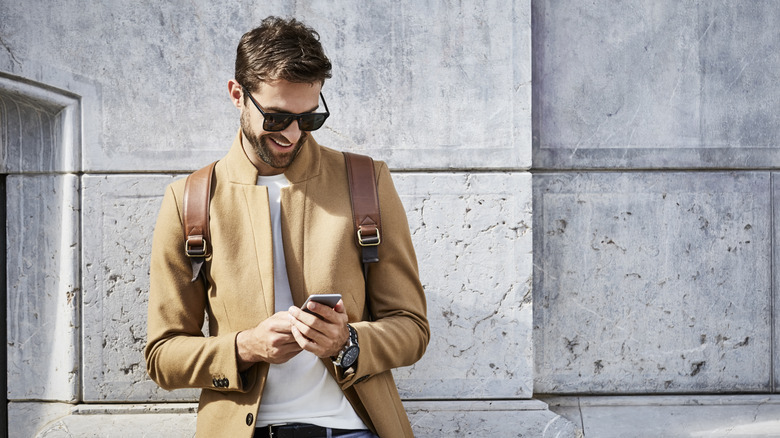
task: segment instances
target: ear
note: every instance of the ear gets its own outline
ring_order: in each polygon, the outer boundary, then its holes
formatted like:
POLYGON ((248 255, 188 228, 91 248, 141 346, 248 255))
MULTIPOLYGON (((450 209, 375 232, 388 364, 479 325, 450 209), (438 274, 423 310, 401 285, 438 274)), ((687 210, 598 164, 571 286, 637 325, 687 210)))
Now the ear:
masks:
POLYGON ((228 86, 229 96, 234 105, 239 109, 243 109, 243 91, 241 85, 234 79, 228 80, 228 86))

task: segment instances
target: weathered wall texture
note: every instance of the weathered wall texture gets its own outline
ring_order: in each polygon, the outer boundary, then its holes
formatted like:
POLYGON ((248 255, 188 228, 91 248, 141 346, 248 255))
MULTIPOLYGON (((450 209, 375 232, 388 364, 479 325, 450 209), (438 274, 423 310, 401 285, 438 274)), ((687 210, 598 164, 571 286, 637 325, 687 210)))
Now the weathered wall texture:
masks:
POLYGON ((753 436, 776 436, 780 429, 775 412, 778 369, 777 348, 778 228, 778 195, 780 90, 776 86, 780 69, 780 10, 773 1, 599 2, 533 1, 533 95, 534 313, 535 395, 547 394, 553 410, 570 418, 592 436, 722 436, 728 432, 753 436), (601 394, 635 397, 594 397, 601 394))
POLYGON ((573 1, 535 1, 533 47, 534 69, 534 167, 540 169, 656 169, 679 168, 771 169, 780 166, 777 141, 780 130, 779 102, 775 84, 780 80, 777 28, 780 24, 780 13, 775 2, 768 0, 745 2, 727 0, 669 1, 643 2, 598 0, 587 4, 573 1))
POLYGON ((731 432, 762 436, 780 430, 776 389, 780 368, 776 338, 780 253, 773 248, 780 237, 779 129, 780 11, 773 1, 464 1, 376 1, 164 2, 152 5, 111 0, 95 3, 0 0, 0 170, 7 176, 8 376, 9 419, 14 436, 142 436, 151 423, 162 436, 192 436, 196 390, 162 391, 146 377, 143 359, 150 236, 165 184, 225 154, 238 126, 238 114, 225 95, 238 37, 268 15, 294 15, 318 29, 335 69, 324 90, 333 116, 315 138, 326 146, 370 154, 389 163, 407 210, 428 299, 433 336, 427 355, 415 366, 395 371, 417 436, 577 436, 714 436, 731 432))
POLYGON ((298 17, 317 29, 335 68, 324 89, 332 116, 315 137, 326 146, 370 154, 389 163, 408 213, 428 301, 433 336, 426 357, 416 365, 395 372, 418 436, 446 436, 478 430, 512 430, 522 421, 525 433, 575 434, 573 425, 533 397, 532 311, 531 158, 531 0, 452 3, 444 0, 352 2, 317 1, 128 3, 110 0, 87 5, 74 0, 23 2, 0 0, 0 167, 7 176, 9 280, 8 295, 10 429, 18 436, 142 435, 152 423, 159 435, 192 436, 196 390, 163 391, 147 378, 143 360, 150 239, 165 184, 225 154, 238 128, 238 114, 227 98, 227 80, 232 77, 235 47, 240 36, 269 14, 298 17))

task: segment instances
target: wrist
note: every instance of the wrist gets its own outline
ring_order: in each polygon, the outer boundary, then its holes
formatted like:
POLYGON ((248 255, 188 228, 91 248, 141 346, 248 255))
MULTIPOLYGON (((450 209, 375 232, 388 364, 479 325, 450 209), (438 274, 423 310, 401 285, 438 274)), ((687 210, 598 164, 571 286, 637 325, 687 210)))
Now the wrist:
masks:
POLYGON ((246 338, 247 334, 245 331, 241 331, 236 335, 235 342, 235 347, 237 363, 239 371, 244 371, 252 366, 254 362, 252 359, 250 351, 246 346, 246 338))
POLYGON ((356 364, 360 351, 358 342, 357 333, 355 329, 351 325, 347 324, 347 328, 349 333, 349 337, 345 346, 337 353, 336 357, 331 358, 334 364, 335 365, 345 369, 352 367, 356 364))

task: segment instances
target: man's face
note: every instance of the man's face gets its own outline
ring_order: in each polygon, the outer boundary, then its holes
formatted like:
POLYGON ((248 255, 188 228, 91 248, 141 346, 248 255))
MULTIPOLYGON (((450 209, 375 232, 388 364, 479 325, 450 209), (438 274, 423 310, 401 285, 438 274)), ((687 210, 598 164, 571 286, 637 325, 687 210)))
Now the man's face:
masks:
MULTIPOLYGON (((241 126, 243 134, 243 144, 244 150, 250 160, 258 169, 261 175, 271 175, 283 173, 291 164, 297 155, 308 136, 308 132, 300 130, 296 120, 282 131, 268 132, 263 129, 263 116, 250 100, 247 99, 241 110, 241 126)), ((316 111, 318 107, 321 84, 293 83, 281 80, 268 83, 264 83, 256 90, 252 94, 255 100, 266 113, 280 112, 297 114, 316 111)))

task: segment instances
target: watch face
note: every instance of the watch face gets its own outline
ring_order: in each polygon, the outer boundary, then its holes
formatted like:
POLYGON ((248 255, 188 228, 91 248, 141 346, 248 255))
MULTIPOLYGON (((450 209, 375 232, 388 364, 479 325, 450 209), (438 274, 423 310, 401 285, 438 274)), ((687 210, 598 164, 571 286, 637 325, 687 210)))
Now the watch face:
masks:
POLYGON ((353 365, 356 361, 359 355, 359 348, 355 345, 348 347, 344 354, 341 361, 341 365, 343 368, 347 368, 353 365))

